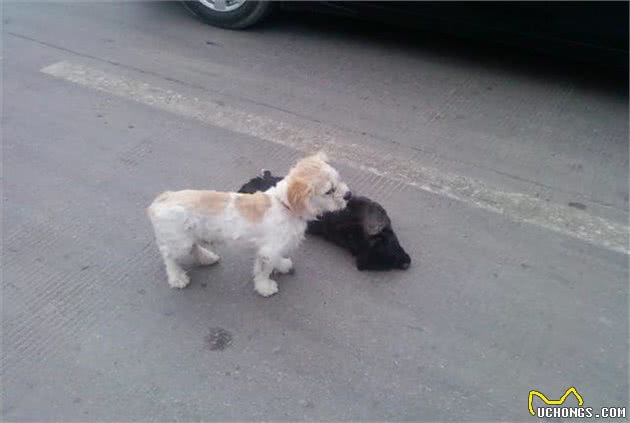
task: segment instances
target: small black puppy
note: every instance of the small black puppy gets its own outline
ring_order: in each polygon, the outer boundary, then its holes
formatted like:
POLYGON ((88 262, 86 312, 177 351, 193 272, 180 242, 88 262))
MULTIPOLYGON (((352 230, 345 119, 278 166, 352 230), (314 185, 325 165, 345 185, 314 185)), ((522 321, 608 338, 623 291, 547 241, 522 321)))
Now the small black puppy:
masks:
MULTIPOLYGON (((347 249, 356 257, 356 263, 358 270, 377 270, 406 269, 410 266, 411 260, 409 256, 399 244, 397 237, 392 228, 390 219, 382 206, 368 198, 358 196, 350 199, 345 209, 338 211, 325 213, 320 219, 308 223, 307 233, 320 236, 327 240, 347 249)), ((273 176, 269 171, 263 170, 262 175, 252 179, 240 188, 239 193, 254 193, 258 191, 265 191, 278 183, 283 178, 273 176)))

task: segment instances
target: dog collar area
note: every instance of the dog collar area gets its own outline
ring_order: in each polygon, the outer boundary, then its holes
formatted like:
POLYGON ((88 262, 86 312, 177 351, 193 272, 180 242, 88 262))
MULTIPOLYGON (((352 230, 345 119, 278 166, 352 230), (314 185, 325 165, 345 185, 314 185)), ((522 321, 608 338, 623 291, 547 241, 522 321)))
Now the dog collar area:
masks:
POLYGON ((285 209, 291 214, 294 216, 298 217, 301 220, 306 220, 303 216, 299 215, 300 216, 295 215, 289 205, 284 202, 285 201, 280 200, 280 202, 285 209))

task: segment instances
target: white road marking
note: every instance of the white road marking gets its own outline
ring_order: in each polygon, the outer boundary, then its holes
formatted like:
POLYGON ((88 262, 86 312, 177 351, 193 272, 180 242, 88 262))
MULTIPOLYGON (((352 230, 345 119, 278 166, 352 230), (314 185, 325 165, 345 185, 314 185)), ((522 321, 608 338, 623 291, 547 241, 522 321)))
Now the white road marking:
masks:
POLYGON ((276 143, 304 152, 312 152, 323 147, 333 159, 354 168, 406 184, 431 193, 442 195, 469 205, 504 215, 514 221, 532 224, 615 251, 630 254, 628 245, 630 229, 627 225, 616 223, 571 207, 550 203, 530 195, 496 190, 486 186, 481 181, 423 166, 408 158, 397 156, 368 147, 345 143, 341 141, 348 138, 343 130, 309 122, 297 125, 238 110, 220 103, 182 95, 170 90, 125 77, 110 74, 87 66, 62 61, 45 67, 40 71, 46 74, 84 86, 216 126, 276 143))

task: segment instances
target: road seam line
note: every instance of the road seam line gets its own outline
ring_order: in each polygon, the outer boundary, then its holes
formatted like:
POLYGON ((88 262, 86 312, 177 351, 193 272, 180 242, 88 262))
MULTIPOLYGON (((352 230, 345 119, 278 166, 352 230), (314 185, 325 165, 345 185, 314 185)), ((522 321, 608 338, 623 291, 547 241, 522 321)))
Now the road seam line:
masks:
POLYGON ((496 190, 488 187, 481 181, 423 166, 412 159, 377 150, 371 147, 341 141, 350 138, 345 131, 319 123, 303 122, 298 125, 239 110, 221 103, 183 95, 174 91, 129 78, 108 73, 96 68, 63 61, 41 68, 43 73, 115 96, 124 98, 162 110, 236 132, 272 142, 303 152, 312 152, 324 148, 334 160, 353 168, 408 185, 427 192, 444 196, 471 206, 503 215, 514 221, 528 223, 614 251, 629 254, 628 243, 630 228, 626 225, 614 222, 565 205, 555 204, 527 194, 496 190))

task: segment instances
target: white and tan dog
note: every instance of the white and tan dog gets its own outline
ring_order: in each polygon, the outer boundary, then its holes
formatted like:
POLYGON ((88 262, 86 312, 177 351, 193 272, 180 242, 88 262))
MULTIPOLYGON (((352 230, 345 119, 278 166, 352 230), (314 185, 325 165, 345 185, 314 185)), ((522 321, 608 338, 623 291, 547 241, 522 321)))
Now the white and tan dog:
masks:
POLYGON ((198 190, 168 191, 159 195, 148 208, 148 214, 154 228, 157 243, 165 264, 170 287, 183 288, 189 284, 189 277, 181 266, 189 264, 208 265, 216 263, 220 258, 210 248, 221 241, 246 243, 257 248, 254 269, 254 288, 261 296, 270 296, 278 291, 277 283, 269 278, 274 269, 282 273, 289 273, 293 266, 291 259, 287 257, 303 239, 307 222, 326 212, 343 209, 351 196, 346 184, 341 181, 337 171, 328 164, 325 153, 319 153, 298 161, 285 178, 274 187, 263 193, 247 194, 198 190))

